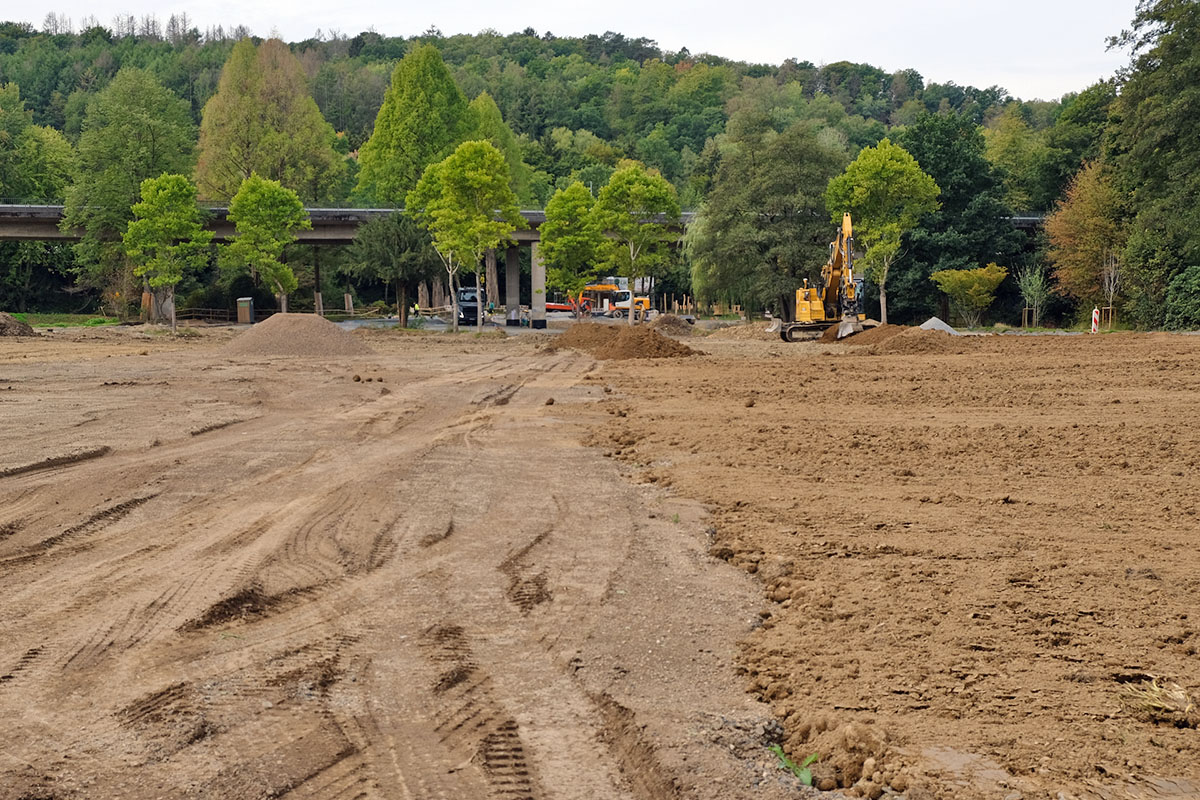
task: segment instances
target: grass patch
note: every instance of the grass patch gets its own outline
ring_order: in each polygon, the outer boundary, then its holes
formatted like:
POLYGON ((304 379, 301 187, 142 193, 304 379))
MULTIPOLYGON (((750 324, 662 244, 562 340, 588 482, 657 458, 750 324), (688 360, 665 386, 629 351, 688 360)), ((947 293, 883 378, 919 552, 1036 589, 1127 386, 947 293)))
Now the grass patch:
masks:
POLYGON ((119 324, 120 320, 115 317, 101 316, 82 314, 20 312, 11 314, 13 317, 34 327, 88 327, 119 324))
POLYGON ((767 748, 776 755, 781 768, 788 770, 806 786, 812 786, 813 778, 810 766, 821 758, 818 753, 814 753, 805 758, 802 763, 798 765, 787 756, 780 745, 774 744, 767 748))

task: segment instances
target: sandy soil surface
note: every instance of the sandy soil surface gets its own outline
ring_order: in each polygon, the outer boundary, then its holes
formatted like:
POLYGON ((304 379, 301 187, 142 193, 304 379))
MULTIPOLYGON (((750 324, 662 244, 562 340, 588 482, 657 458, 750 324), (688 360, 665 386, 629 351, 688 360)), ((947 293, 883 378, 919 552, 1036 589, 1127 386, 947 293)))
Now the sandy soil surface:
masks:
POLYGON ((228 328, 179 339, 140 329, 103 329, 0 342, 0 720, 0 798, 234 797, 779 798, 811 794, 780 770, 766 746, 779 740, 796 761, 816 752, 815 783, 847 795, 868 797, 1123 800, 1200 797, 1200 734, 1195 713, 1148 715, 1120 699, 1153 677, 1199 695, 1197 486, 1200 338, 1163 335, 959 338, 907 332, 863 346, 711 337, 687 341, 698 357, 599 361, 540 337, 411 336, 361 331, 373 355, 320 359, 231 353, 228 328))
POLYGON ((795 797, 800 784, 778 769, 766 746, 783 735, 768 706, 743 691, 737 644, 761 624, 762 593, 753 577, 712 556, 703 507, 630 477, 634 470, 581 442, 610 419, 590 356, 546 349, 544 337, 485 338, 362 333, 372 355, 323 359, 234 354, 225 346, 235 332, 219 329, 180 339, 141 329, 102 329, 0 342, 0 798, 550 798, 795 797))
POLYGON ((594 379, 613 390, 605 404, 618 426, 593 430, 591 443, 640 471, 640 478, 704 503, 714 515, 714 553, 757 576, 770 603, 764 624, 744 639, 741 663, 746 689, 769 703, 786 728, 786 748, 795 759, 818 752, 817 781, 870 797, 902 790, 910 798, 1200 798, 1200 733, 1195 712, 1152 717, 1121 701, 1122 693, 1155 677, 1200 697, 1200 554, 1197 550, 1200 437, 1200 338, 1168 335, 960 338, 908 331, 872 346, 688 340, 709 355, 680 360, 606 362, 594 379))

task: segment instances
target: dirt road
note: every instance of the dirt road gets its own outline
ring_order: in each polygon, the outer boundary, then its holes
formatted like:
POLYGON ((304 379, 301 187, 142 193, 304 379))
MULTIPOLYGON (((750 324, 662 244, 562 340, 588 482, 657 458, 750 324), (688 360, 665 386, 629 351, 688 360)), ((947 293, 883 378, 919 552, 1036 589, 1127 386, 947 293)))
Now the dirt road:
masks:
POLYGON ((744 641, 745 688, 770 703, 787 730, 787 748, 794 758, 819 752, 818 777, 862 795, 904 789, 910 798, 1200 798, 1200 734, 1195 711, 1154 721, 1121 702, 1122 691, 1156 677, 1200 698, 1199 555, 1200 337, 1117 334, 1104 336, 962 339, 908 336, 887 347, 697 340, 709 356, 676 361, 607 362, 601 374, 614 391, 606 406, 624 425, 595 433, 593 442, 650 480, 711 507, 717 532, 714 551, 762 579, 771 617, 744 641))
POLYGON ((341 798, 624 798, 795 796, 796 783, 776 769, 764 747, 774 734, 768 708, 742 691, 735 645, 760 623, 761 591, 745 573, 709 556, 702 507, 628 478, 628 468, 581 444, 588 426, 604 424, 602 384, 586 379, 595 362, 574 352, 543 353, 532 339, 481 342, 372 337, 378 355, 347 359, 230 358, 221 352, 222 333, 181 341, 119 332, 93 332, 22 342, 0 340, 0 577, 0 798, 300 797, 341 798))

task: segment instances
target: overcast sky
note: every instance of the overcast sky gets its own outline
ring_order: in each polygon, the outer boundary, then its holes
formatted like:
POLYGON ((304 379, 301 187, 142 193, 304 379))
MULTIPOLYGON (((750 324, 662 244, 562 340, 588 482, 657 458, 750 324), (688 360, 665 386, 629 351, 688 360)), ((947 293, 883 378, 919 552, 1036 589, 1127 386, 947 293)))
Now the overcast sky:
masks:
POLYGON ((330 2, 326 0, 214 0, 193 4, 144 0, 109 1, 51 0, 45 4, 28 4, 41 17, 25 19, 40 28, 46 10, 68 15, 76 24, 88 14, 109 26, 114 14, 156 14, 164 22, 172 13, 187 12, 195 27, 247 25, 257 36, 276 34, 289 41, 305 40, 319 30, 353 35, 369 28, 391 36, 413 36, 434 25, 446 34, 478 32, 490 28, 505 33, 531 28, 567 36, 617 31, 631 38, 647 37, 669 51, 687 47, 692 53, 708 52, 733 59, 777 64, 790 57, 820 64, 843 60, 869 63, 889 71, 912 67, 930 81, 986 87, 997 84, 1022 99, 1055 99, 1110 75, 1127 60, 1120 51, 1106 52, 1105 39, 1130 24, 1136 0, 1008 0, 1002 3, 973 0, 824 0, 760 0, 756 3, 704 0, 682 3, 611 0, 581 4, 552 0, 501 3, 478 0, 443 0, 433 3, 330 2))

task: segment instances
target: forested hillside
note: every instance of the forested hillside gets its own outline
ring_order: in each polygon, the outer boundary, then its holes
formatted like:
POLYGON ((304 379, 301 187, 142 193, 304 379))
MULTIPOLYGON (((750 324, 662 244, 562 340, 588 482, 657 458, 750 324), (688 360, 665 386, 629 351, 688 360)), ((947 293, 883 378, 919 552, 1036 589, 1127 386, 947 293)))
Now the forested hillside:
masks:
MULTIPOLYGON (((134 203, 139 180, 173 170, 195 178, 202 200, 227 201, 250 170, 281 180, 309 204, 402 204, 402 195, 385 192, 396 163, 372 163, 378 120, 395 118, 429 87, 398 85, 406 58, 431 44, 451 76, 425 120, 424 138, 487 138, 503 152, 522 206, 544 208, 554 192, 579 181, 596 195, 624 160, 637 160, 670 181, 683 208, 703 212, 671 280, 683 290, 760 306, 818 266, 831 229, 823 198, 826 182, 886 136, 910 152, 940 188, 939 208, 904 235, 903 253, 889 279, 895 313, 906 320, 936 309, 940 299, 928 278, 935 270, 972 268, 997 260, 1013 269, 1047 266, 1054 277, 1060 314, 1104 299, 1103 262, 1119 261, 1123 278, 1119 295, 1142 325, 1187 324, 1186 308, 1168 315, 1168 299, 1180 301, 1195 278, 1200 238, 1187 210, 1172 207, 1190 192, 1190 179, 1174 180, 1169 164, 1187 164, 1199 153, 1186 86, 1200 31, 1195 4, 1177 0, 1141 4, 1124 44, 1135 53, 1131 67, 1113 83, 1100 83, 1053 101, 1021 101, 1000 88, 928 83, 916 72, 847 62, 750 64, 707 54, 662 51, 653 41, 609 33, 572 38, 534 32, 445 35, 434 29, 410 38, 367 32, 285 43, 254 38, 245 29, 196 29, 186 17, 69 21, 50 13, 40 30, 23 23, 0 23, 0 194, 5 202, 66 201, 91 237, 68 255, 62 246, 0 244, 0 306, 44 305, 52 289, 75 277, 98 289, 109 288, 122 256, 103 245, 123 230, 128 214, 88 222, 89 204, 70 199, 110 190, 134 203), (142 96, 166 92, 153 108, 136 101, 127 111, 157 118, 180 144, 133 163, 116 140, 122 124, 115 95, 135 85, 142 96), (1010 215, 1051 215, 1048 241, 1031 243, 1003 221, 1010 215), (743 239, 733 263, 710 244, 727 230, 743 239), (456 131, 432 129, 446 108, 456 131), (102 177, 116 170, 126 180, 118 191, 102 177), (1112 195, 1097 205, 1092 184, 1112 195), (765 178, 789 173, 793 183, 765 178)), ((1010 282, 1000 292, 1008 314, 1020 305, 1010 282)))

